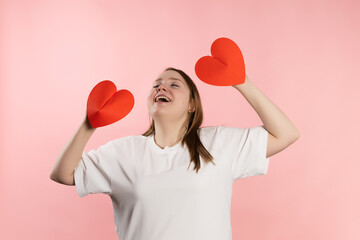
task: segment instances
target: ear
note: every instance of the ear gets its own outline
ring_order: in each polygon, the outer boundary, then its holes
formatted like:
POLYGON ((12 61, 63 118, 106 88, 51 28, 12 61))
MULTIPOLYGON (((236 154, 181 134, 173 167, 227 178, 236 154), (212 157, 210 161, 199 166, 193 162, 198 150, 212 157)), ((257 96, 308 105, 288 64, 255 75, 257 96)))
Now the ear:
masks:
POLYGON ((190 112, 194 112, 195 110, 195 101, 196 100, 192 99, 191 98, 190 102, 189 106, 190 104, 188 111, 190 112))

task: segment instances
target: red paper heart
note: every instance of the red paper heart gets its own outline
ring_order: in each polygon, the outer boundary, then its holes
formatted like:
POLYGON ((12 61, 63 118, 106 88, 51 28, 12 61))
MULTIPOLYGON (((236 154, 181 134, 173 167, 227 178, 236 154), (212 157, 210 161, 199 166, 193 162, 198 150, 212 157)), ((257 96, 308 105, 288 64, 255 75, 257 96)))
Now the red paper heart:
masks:
POLYGON ((196 62, 195 69, 196 74, 200 80, 204 82, 212 85, 221 86, 229 86, 241 84, 245 82, 245 65, 242 53, 240 49, 235 42, 227 38, 223 37, 215 40, 211 46, 211 52, 212 56, 206 56, 202 57, 196 62))
POLYGON ((131 92, 124 89, 117 91, 115 84, 109 80, 105 80, 98 83, 92 90, 89 95, 87 103, 87 112, 88 118, 91 124, 94 128, 105 126, 113 123, 125 117, 132 109, 134 105, 134 98, 131 92))

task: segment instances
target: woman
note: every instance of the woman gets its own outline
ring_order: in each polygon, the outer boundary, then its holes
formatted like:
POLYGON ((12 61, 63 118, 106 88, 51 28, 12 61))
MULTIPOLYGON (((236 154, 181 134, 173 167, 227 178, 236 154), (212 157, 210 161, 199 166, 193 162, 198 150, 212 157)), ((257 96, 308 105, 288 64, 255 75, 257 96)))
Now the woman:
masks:
POLYGON ((51 179, 62 184, 76 185, 77 193, 82 197, 90 193, 104 193, 111 196, 116 229, 119 239, 134 240, 166 240, 185 239, 230 240, 232 236, 230 218, 232 184, 237 179, 267 173, 269 157, 289 146, 299 137, 299 133, 286 116, 251 83, 247 77, 245 83, 233 87, 240 91, 259 115, 265 125, 246 129, 220 126, 214 127, 200 127, 203 116, 199 94, 191 78, 182 71, 174 68, 167 68, 154 83, 147 100, 148 109, 153 121, 150 128, 142 135, 124 137, 109 142, 87 153, 82 151, 94 131, 86 117, 83 123, 58 158, 51 174, 51 179))

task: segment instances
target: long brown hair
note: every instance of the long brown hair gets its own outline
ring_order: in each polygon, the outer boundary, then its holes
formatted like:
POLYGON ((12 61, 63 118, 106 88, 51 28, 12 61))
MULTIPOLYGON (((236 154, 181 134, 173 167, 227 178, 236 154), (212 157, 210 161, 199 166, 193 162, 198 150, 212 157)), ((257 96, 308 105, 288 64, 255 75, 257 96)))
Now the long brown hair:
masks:
MULTIPOLYGON (((183 77, 187 84, 190 90, 191 94, 190 96, 193 101, 194 99, 195 111, 191 113, 187 129, 188 129, 183 138, 181 142, 182 146, 187 145, 189 153, 191 159, 189 163, 189 168, 192 161, 194 162, 194 171, 196 168, 196 174, 200 168, 200 155, 206 163, 211 162, 216 165, 213 161, 213 157, 206 149, 203 145, 200 139, 198 134, 198 130, 203 120, 203 112, 199 93, 196 86, 191 78, 185 73, 181 70, 171 67, 167 67, 164 71, 172 70, 177 72, 183 77)), ((153 119, 151 125, 146 132, 141 135, 148 136, 155 133, 155 128, 154 121, 153 119)))

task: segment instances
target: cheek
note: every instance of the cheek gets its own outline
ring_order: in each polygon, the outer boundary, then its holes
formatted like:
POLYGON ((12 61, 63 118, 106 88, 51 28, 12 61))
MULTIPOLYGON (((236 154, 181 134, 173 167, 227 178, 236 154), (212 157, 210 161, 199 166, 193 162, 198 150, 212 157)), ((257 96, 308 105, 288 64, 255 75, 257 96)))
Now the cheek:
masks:
POLYGON ((152 100, 155 94, 154 95, 154 91, 150 91, 147 96, 147 100, 149 101, 152 100))
POLYGON ((188 96, 184 95, 185 96, 182 96, 181 104, 184 108, 188 106, 189 102, 188 96))

